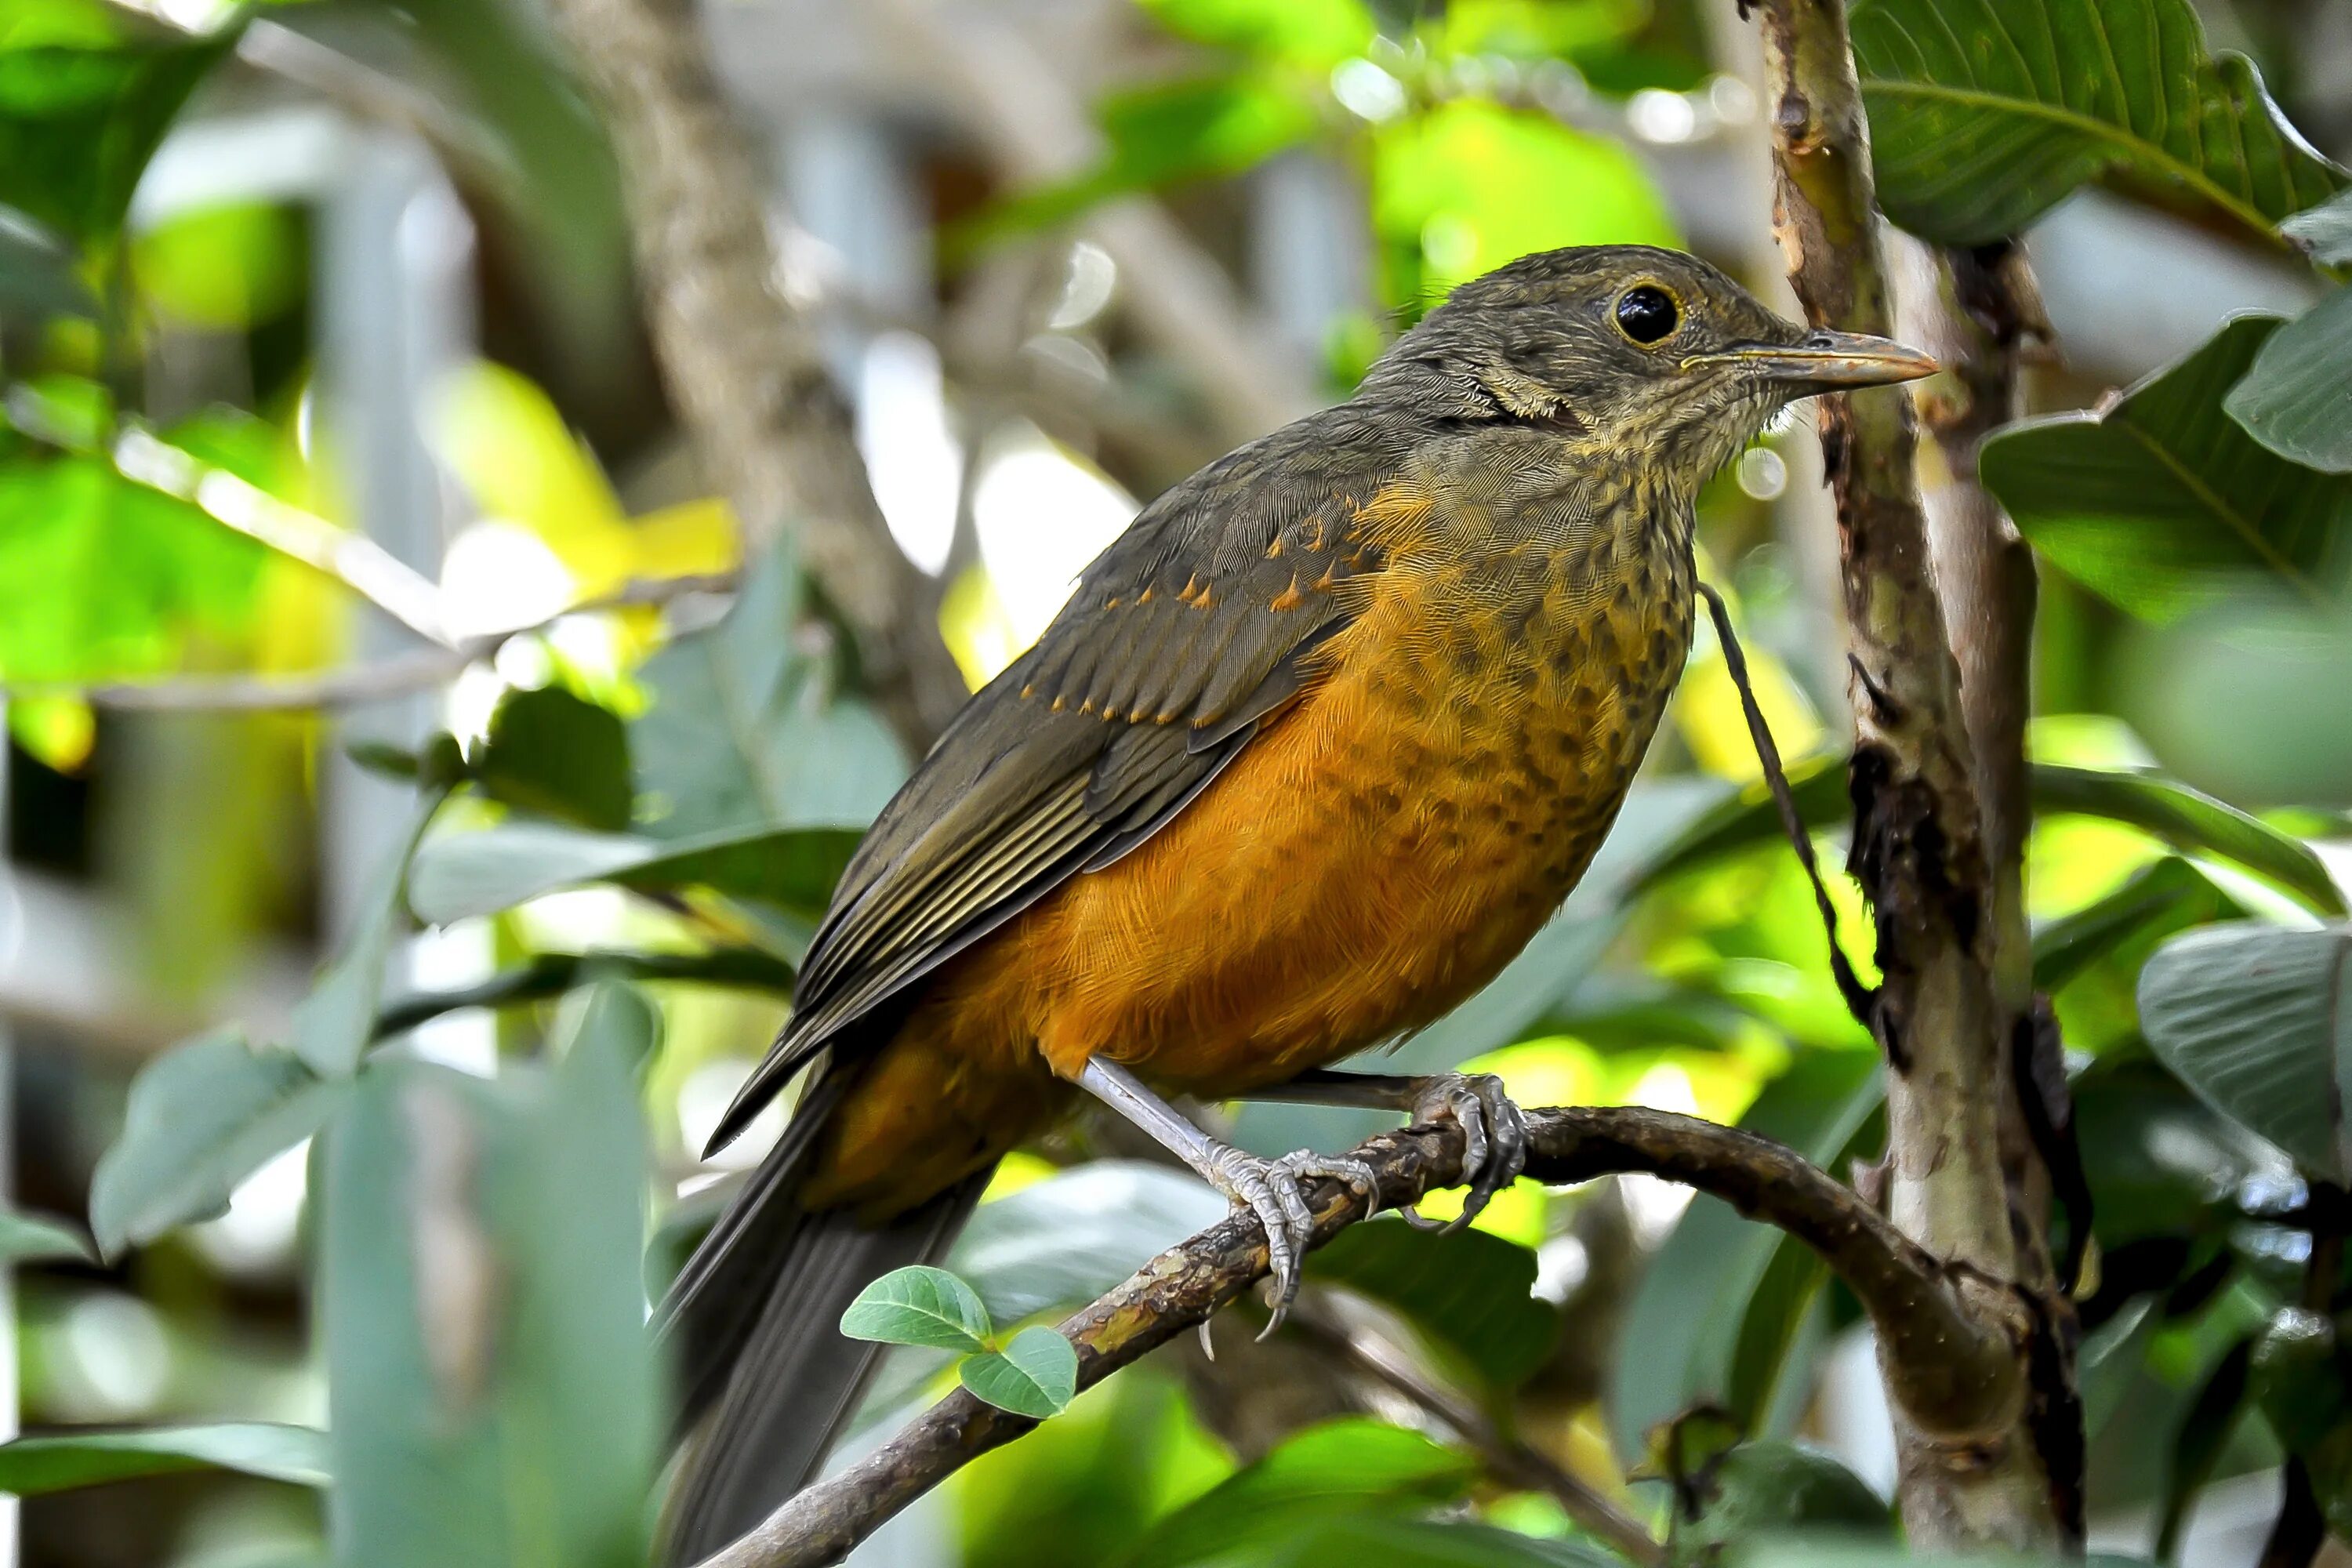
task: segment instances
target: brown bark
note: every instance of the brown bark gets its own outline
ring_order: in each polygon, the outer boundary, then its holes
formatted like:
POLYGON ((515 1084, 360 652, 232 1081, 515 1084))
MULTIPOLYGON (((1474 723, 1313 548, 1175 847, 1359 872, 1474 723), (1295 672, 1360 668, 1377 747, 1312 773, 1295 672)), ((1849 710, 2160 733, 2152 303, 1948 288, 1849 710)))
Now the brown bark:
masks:
MULTIPOLYGON (((2023 1331, 2007 1296, 1965 1271, 1949 1271, 1843 1185, 1786 1148, 1749 1133, 1670 1113, 1631 1108, 1572 1108, 1529 1112, 1529 1175, 1549 1184, 1570 1184, 1608 1173, 1639 1171, 1683 1182, 1780 1226, 1812 1247, 1852 1289, 1878 1330, 1890 1383, 1906 1406, 1938 1433, 1975 1433, 2019 1403, 2017 1343, 2023 1331)), ((980 1454, 1025 1434, 1037 1423, 989 1406, 958 1389, 866 1458, 789 1500, 751 1534, 707 1560, 700 1568, 809 1568, 837 1561, 873 1530, 980 1454)), ((1082 1389, 1205 1320, 1267 1274, 1265 1237, 1253 1218, 1237 1215, 1173 1248, 1060 1326, 1077 1350, 1082 1389)), ((1378 1135, 1353 1152, 1375 1169, 1382 1208, 1409 1204, 1429 1190, 1459 1183, 1463 1149, 1459 1130, 1448 1123, 1378 1135)), ((1327 1183, 1310 1198, 1317 1222, 1311 1247, 1363 1217, 1363 1204, 1345 1186, 1327 1183)))
MULTIPOLYGON (((1819 416, 1825 466, 1837 502, 1855 730, 1849 780, 1857 810, 1851 866, 1873 901, 1881 973, 1874 1027, 1889 1058, 1889 1192, 1893 1221, 1939 1259, 2007 1291, 2019 1274, 1997 1119, 2010 1061, 1993 980, 1995 900, 1969 735, 1915 476, 1916 427, 1907 398, 1879 393, 1823 399, 1819 416)), ((1884 334, 1894 325, 1864 123, 1841 0, 1763 0, 1761 5, 1775 168, 1775 223, 1799 297, 1813 324, 1884 334)), ((1938 1430, 1907 1394, 1888 1361, 1901 1448, 1903 1515, 1914 1543, 1937 1550, 1986 1545, 2041 1549, 2058 1538, 2027 1404, 2021 1396, 1970 1431, 1938 1430)), ((2022 1392, 2022 1351, 2007 1385, 2022 1392)))
POLYGON ((871 492, 845 406, 809 331, 772 287, 775 265, 756 167, 719 92, 702 26, 691 0, 553 0, 551 12, 601 100, 622 161, 641 289, 668 394, 710 479, 731 501, 752 550, 790 534, 812 576, 854 631, 868 691, 919 754, 968 694, 937 629, 935 588, 898 550, 871 492))

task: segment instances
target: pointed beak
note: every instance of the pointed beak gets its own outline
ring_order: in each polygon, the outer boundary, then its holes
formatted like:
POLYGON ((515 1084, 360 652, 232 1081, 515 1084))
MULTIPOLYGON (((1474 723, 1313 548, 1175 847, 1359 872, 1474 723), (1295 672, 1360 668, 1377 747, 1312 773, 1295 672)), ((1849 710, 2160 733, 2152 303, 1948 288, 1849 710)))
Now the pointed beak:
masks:
POLYGON ((1885 338, 1817 328, 1797 344, 1751 344, 1687 361, 1685 364, 1734 363, 1762 378, 1788 383, 1809 393, 1906 382, 1932 374, 1939 368, 1936 361, 1921 352, 1885 338))

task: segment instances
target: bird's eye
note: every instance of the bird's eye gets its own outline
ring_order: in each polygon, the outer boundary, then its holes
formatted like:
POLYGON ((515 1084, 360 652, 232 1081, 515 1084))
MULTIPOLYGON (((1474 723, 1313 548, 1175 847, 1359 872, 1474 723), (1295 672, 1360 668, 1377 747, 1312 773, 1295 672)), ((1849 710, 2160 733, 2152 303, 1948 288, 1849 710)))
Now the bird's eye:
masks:
POLYGON ((1679 324, 1679 313, 1674 299, 1663 289, 1644 283, 1629 289, 1616 301, 1615 319, 1622 331, 1636 343, 1654 344, 1672 334, 1679 324))

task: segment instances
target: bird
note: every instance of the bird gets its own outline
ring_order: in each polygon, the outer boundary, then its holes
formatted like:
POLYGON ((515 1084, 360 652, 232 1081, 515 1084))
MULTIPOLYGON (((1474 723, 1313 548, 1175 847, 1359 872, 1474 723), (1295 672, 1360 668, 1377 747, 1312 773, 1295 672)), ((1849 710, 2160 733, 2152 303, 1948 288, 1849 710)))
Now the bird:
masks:
POLYGON ((840 1312, 876 1277, 942 1256, 1001 1158, 1093 1099, 1135 1123, 1264 1226, 1277 1315, 1295 1292, 1310 1218, 1301 1190, 1327 1178, 1368 1185, 1360 1163, 1304 1152, 1268 1161, 1220 1143, 1170 1103, 1276 1095, 1387 1106, 1463 1127, 1469 1216, 1524 1163, 1524 1121, 1491 1076, 1382 1077, 1332 1065, 1433 1021, 1493 977, 1560 905, 1608 831, 1658 723, 1692 640, 1696 496, 1792 400, 1925 376, 1934 362, 1886 339, 1794 325, 1702 258, 1653 247, 1603 246, 1537 252, 1463 284, 1386 350, 1350 396, 1223 456, 1157 497, 1092 563, 1040 639, 970 700, 861 840, 805 952, 786 1025, 712 1135, 721 1147, 796 1079, 803 1081, 789 1123, 679 1273, 658 1314, 679 1387, 681 1447, 665 1510, 668 1558, 694 1563, 748 1531, 814 1476, 866 1382, 877 1350, 839 1333, 840 1312))

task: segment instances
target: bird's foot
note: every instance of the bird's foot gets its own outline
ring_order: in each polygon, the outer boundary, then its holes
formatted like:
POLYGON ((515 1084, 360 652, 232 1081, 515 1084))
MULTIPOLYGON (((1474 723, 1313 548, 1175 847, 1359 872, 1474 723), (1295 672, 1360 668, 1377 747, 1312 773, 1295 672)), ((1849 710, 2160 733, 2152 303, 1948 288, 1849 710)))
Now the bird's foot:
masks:
POLYGON ((1525 1115, 1505 1092, 1501 1079, 1488 1074, 1443 1074, 1417 1080, 1411 1114, 1417 1124, 1453 1120, 1462 1128, 1465 1142, 1464 1173, 1468 1190, 1460 1214, 1448 1222, 1423 1217, 1409 1205, 1402 1210, 1408 1221, 1422 1229, 1447 1232, 1466 1225, 1479 1214, 1496 1192, 1515 1182, 1528 1160, 1525 1115))
POLYGON ((1304 1150, 1270 1161, 1220 1144, 1201 1173, 1238 1208, 1245 1208, 1258 1220, 1266 1235, 1271 1278, 1269 1289, 1270 1320, 1261 1339, 1279 1329, 1299 1290, 1301 1265, 1316 1223, 1304 1194, 1316 1183, 1328 1179, 1343 1182, 1363 1200, 1368 1215, 1379 1204, 1377 1174, 1366 1162, 1345 1156, 1328 1156, 1304 1150))

